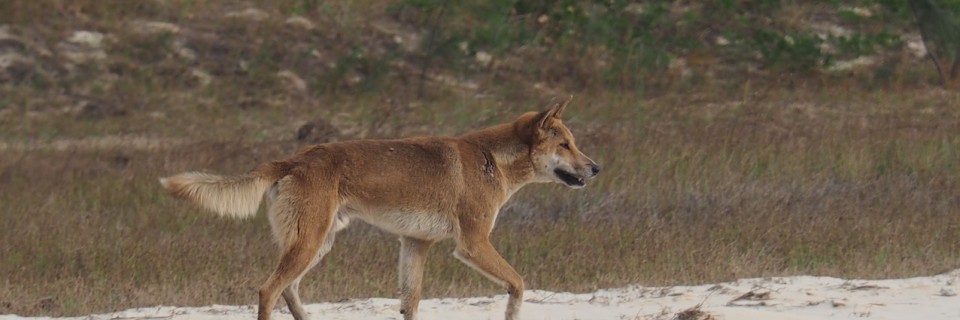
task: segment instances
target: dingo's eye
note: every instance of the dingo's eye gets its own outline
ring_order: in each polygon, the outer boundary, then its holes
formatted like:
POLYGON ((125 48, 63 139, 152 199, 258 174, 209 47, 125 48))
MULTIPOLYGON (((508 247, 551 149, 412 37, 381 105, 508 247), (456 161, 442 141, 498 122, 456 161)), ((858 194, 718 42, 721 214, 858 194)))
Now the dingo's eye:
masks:
POLYGON ((570 150, 570 147, 568 143, 561 143, 560 146, 565 149, 568 150, 570 150))

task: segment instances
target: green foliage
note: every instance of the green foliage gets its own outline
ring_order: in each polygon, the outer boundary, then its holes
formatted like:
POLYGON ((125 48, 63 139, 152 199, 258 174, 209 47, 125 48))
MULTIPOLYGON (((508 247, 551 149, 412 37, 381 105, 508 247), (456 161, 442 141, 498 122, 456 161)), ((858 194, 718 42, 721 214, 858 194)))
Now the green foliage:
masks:
POLYGON ((304 15, 315 10, 320 7, 321 1, 317 0, 298 0, 300 1, 295 1, 289 6, 289 10, 291 14, 296 15, 304 15))
POLYGON ((827 41, 837 46, 838 55, 852 58, 873 54, 879 50, 888 49, 897 49, 904 43, 896 36, 884 31, 876 34, 854 33, 846 37, 829 37, 827 41))
POLYGON ((379 89, 386 75, 389 71, 388 64, 390 57, 380 58, 371 57, 363 48, 358 47, 351 49, 347 55, 339 57, 335 63, 332 72, 324 75, 324 79, 317 79, 317 83, 322 91, 334 93, 346 89, 356 92, 371 92, 379 89), (344 85, 356 82, 354 87, 344 85))
POLYGON ((915 0, 910 2, 910 5, 916 18, 918 26, 928 46, 932 45, 936 55, 952 58, 956 58, 960 49, 960 17, 957 16, 960 11, 960 1, 915 0))
MULTIPOLYGON (((641 13, 635 8, 628 8, 633 2, 623 0, 586 2, 567 0, 501 0, 484 2, 470 1, 453 3, 429 0, 406 0, 401 7, 413 10, 431 35, 436 35, 437 39, 428 42, 427 54, 449 60, 466 60, 479 51, 501 54, 532 44, 547 47, 558 54, 584 55, 587 47, 602 47, 608 49, 615 60, 605 73, 610 81, 618 81, 624 77, 642 71, 660 70, 668 66, 671 55, 662 45, 664 39, 675 39, 671 46, 692 47, 696 44, 690 38, 670 31, 677 31, 666 17, 669 1, 657 1, 645 6, 641 13), (461 50, 464 43, 467 50, 461 50)), ((689 14, 681 18, 689 24, 695 23, 700 17, 695 14, 689 14)))
POLYGON ((887 11, 897 16, 905 19, 911 17, 910 9, 908 2, 912 0, 867 0, 863 1, 865 5, 870 5, 874 4, 880 6, 887 11))
POLYGON ((785 35, 775 32, 760 30, 753 35, 754 43, 766 62, 774 66, 781 66, 787 69, 796 70, 807 70, 812 69, 823 64, 825 56, 818 47, 823 41, 815 35, 798 33, 785 35))
MULTIPOLYGON (((452 2, 429 0, 405 0, 400 6, 412 13, 437 38, 428 42, 426 53, 433 63, 470 62, 479 51, 495 54, 511 54, 520 48, 534 46, 547 48, 549 55, 574 55, 584 59, 598 59, 591 55, 591 48, 602 48, 609 62, 601 72, 600 80, 607 84, 638 84, 645 77, 665 70, 673 59, 694 52, 709 52, 713 55, 734 54, 739 59, 752 59, 757 53, 764 67, 790 71, 811 71, 828 66, 837 60, 848 59, 899 49, 902 44, 897 35, 905 28, 913 26, 907 0, 820 1, 818 5, 830 8, 851 32, 842 36, 818 33, 808 28, 787 27, 782 20, 772 19, 786 9, 788 4, 778 0, 739 1, 721 0, 690 4, 662 1, 637 2, 624 0, 588 1, 560 0, 509 0, 452 2), (720 46, 706 32, 717 32, 733 42, 720 46)), ((949 8, 960 1, 948 1, 942 7, 949 8)))

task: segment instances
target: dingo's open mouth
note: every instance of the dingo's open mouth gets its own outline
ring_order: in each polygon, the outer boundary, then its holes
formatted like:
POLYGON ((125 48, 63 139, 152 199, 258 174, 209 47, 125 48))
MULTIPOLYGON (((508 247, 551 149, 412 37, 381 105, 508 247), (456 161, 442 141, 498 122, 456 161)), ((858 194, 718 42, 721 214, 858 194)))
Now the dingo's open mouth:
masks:
POLYGON ((575 175, 559 169, 555 169, 554 172, 563 182, 569 186, 576 187, 580 187, 585 186, 584 178, 575 175))

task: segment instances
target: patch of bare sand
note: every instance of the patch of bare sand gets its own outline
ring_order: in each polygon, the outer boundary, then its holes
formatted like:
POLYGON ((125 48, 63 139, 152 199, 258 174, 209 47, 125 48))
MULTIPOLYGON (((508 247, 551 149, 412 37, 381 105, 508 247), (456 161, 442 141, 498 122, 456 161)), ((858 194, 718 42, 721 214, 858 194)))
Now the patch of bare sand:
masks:
MULTIPOLYGON (((711 285, 666 287, 632 286, 578 294, 531 290, 526 292, 521 318, 529 320, 553 319, 706 320, 740 319, 745 320, 776 319, 795 320, 865 318, 872 319, 960 319, 960 298, 955 293, 960 290, 960 269, 943 274, 929 277, 886 280, 847 280, 829 277, 806 276, 746 279, 711 285)), ((199 320, 255 318, 256 306, 213 306, 190 308, 162 306, 127 310, 113 313, 65 319, 181 319, 199 320)), ((506 295, 488 297, 427 299, 421 302, 420 319, 452 319, 475 320, 502 319, 506 301, 506 295)), ((373 298, 334 303, 307 304, 306 309, 316 319, 401 319, 398 299, 373 298)), ((292 319, 284 307, 275 311, 275 319, 292 319)), ((5 315, 0 320, 45 319, 5 315)))

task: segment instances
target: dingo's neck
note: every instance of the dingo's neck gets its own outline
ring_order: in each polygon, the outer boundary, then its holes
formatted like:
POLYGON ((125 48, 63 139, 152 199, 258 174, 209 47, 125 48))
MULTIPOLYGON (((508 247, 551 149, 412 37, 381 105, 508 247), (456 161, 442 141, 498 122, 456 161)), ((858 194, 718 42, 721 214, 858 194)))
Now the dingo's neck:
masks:
POLYGON ((529 140, 519 136, 512 123, 507 123, 469 133, 460 138, 476 144, 491 153, 497 166, 506 178, 507 188, 511 194, 524 185, 534 181, 534 170, 530 155, 530 147, 525 141, 529 140))

